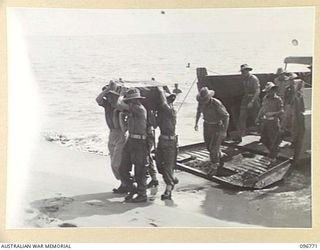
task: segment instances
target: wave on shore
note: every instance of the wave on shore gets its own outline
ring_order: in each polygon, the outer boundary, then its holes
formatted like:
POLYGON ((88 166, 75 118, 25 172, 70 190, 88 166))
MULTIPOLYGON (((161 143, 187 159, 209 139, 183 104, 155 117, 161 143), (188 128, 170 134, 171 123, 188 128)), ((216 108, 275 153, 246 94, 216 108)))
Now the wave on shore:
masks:
POLYGON ((78 136, 66 135, 58 133, 54 131, 50 132, 46 132, 42 135, 46 141, 53 142, 62 146, 69 147, 75 149, 79 151, 97 154, 100 155, 108 155, 108 151, 106 147, 107 143, 105 138, 100 135, 96 134, 86 135, 82 136, 78 136))

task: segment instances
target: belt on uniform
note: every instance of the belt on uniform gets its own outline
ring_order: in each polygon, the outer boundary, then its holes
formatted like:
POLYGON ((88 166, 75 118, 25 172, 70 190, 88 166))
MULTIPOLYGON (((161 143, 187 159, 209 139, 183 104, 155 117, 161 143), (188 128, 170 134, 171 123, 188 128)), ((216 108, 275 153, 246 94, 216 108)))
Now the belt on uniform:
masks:
POLYGON ((276 120, 278 118, 272 117, 268 117, 264 116, 263 119, 266 120, 276 120))
POLYGON ((146 135, 131 134, 129 134, 129 138, 137 139, 144 140, 147 138, 146 135))
POLYGON ((214 122, 209 122, 205 120, 204 121, 206 124, 215 125, 219 124, 220 121, 214 122))
POLYGON ((163 135, 161 133, 160 138, 167 140, 176 140, 176 135, 171 136, 163 135))

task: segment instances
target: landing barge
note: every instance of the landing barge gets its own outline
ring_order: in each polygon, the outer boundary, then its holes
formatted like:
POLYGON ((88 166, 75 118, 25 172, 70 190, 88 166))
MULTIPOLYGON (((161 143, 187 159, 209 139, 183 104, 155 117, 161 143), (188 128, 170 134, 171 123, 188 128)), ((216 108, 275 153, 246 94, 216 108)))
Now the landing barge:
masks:
MULTIPOLYGON (((312 66, 312 57, 289 57, 284 60, 286 70, 289 64, 296 64, 305 65, 307 71, 299 72, 294 72, 306 83, 303 91, 305 106, 304 119, 300 127, 300 145, 296 145, 296 149, 290 147, 290 141, 284 140, 280 146, 280 153, 275 163, 270 166, 270 162, 268 161, 266 148, 259 142, 260 138, 257 134, 253 123, 248 120, 248 135, 243 137, 243 141, 239 144, 234 144, 232 140, 232 136, 236 128, 235 124, 238 119, 241 100, 243 92, 242 78, 240 74, 236 75, 208 75, 206 68, 197 68, 197 85, 198 89, 205 86, 211 89, 215 90, 215 96, 223 102, 230 114, 230 122, 228 132, 230 140, 223 141, 222 150, 227 156, 223 158, 223 174, 219 176, 208 176, 207 171, 210 164, 209 155, 204 143, 193 144, 179 147, 176 164, 176 168, 221 184, 241 189, 262 189, 280 181, 290 173, 293 167, 305 166, 306 164, 311 165, 311 107, 312 73, 310 70, 312 66)), ((163 86, 166 91, 170 92, 168 88, 155 81, 136 82, 142 96, 146 97, 143 102, 148 111, 157 111, 158 101, 157 91, 154 86, 163 86), (145 86, 141 88, 141 84, 145 86)), ((257 74, 253 73, 259 78, 262 90, 266 83, 275 79, 276 75, 272 73, 257 74)), ((133 86, 135 82, 126 82, 133 86)))
POLYGON ((231 143, 225 142, 222 147, 222 151, 228 155, 223 158, 224 163, 223 168, 223 174, 218 176, 211 176, 207 174, 207 165, 210 161, 208 151, 203 143, 196 144, 180 147, 176 165, 178 169, 185 171, 218 183, 241 189, 261 189, 282 180, 289 172, 291 165, 291 159, 284 156, 279 156, 275 164, 270 168, 268 159, 265 157, 266 153, 262 151, 260 152, 249 147, 235 145, 231 143))
MULTIPOLYGON (((270 163, 266 157, 267 151, 265 147, 259 142, 260 138, 255 132, 254 124, 248 120, 248 135, 244 137, 242 143, 238 144, 232 143, 232 140, 227 140, 222 144, 222 151, 228 156, 223 159, 224 162, 223 169, 224 174, 219 176, 209 176, 207 173, 207 168, 209 161, 209 153, 206 148, 204 143, 183 146, 179 148, 179 152, 176 165, 178 169, 188 172, 218 183, 242 189, 261 189, 280 181, 288 175, 294 166, 298 167, 306 163, 311 164, 311 101, 312 73, 307 69, 312 67, 312 57, 289 57, 284 59, 285 69, 290 64, 299 64, 306 65, 306 71, 300 72, 294 72, 305 82, 304 95, 305 107, 304 120, 300 127, 301 131, 301 138, 300 145, 295 146, 300 150, 294 150, 290 145, 290 141, 282 141, 280 153, 275 164, 270 165, 270 163), (250 128, 253 132, 250 135, 250 128)), ((204 68, 197 68, 198 89, 205 86, 211 89, 215 90, 215 96, 223 102, 231 115, 230 120, 229 131, 230 139, 232 139, 233 132, 236 128, 235 124, 238 118, 240 105, 243 92, 242 80, 241 75, 207 75, 207 70, 204 68)), ((268 81, 273 81, 276 75, 272 73, 267 74, 254 74, 259 78, 262 89, 268 81)))

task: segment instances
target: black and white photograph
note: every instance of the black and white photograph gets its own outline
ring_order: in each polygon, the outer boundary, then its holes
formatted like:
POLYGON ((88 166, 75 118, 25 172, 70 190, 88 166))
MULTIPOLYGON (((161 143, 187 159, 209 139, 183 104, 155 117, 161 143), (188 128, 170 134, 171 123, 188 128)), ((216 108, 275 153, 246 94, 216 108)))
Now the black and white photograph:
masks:
POLYGON ((65 228, 307 228, 313 227, 311 141, 313 68, 315 25, 315 7, 222 8, 182 9, 94 9, 9 7, 7 11, 8 85, 8 128, 6 222, 6 229, 65 228))

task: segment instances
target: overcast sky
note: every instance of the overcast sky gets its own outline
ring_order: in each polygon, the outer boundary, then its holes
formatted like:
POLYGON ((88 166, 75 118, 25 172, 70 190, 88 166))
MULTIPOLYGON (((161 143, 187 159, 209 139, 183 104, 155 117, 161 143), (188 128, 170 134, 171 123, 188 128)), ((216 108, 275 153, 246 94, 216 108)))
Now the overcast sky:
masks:
POLYGON ((200 33, 223 32, 260 31, 274 31, 313 32, 313 26, 314 10, 311 6, 302 8, 270 8, 248 9, 182 9, 178 10, 170 9, 163 9, 164 15, 160 9, 145 10, 147 9, 128 10, 86 9, 58 9, 12 8, 9 10, 15 12, 20 19, 24 30, 29 35, 93 35, 116 34, 138 34, 161 33, 200 33))

